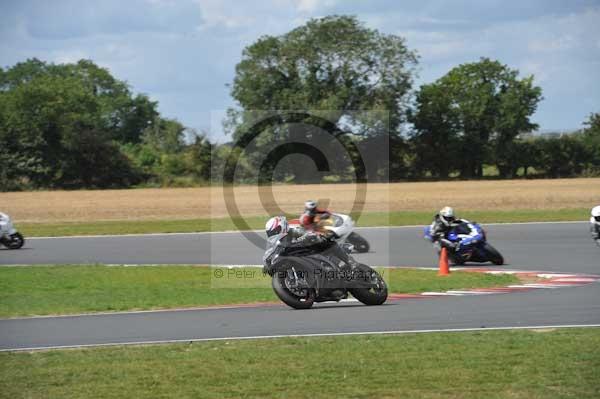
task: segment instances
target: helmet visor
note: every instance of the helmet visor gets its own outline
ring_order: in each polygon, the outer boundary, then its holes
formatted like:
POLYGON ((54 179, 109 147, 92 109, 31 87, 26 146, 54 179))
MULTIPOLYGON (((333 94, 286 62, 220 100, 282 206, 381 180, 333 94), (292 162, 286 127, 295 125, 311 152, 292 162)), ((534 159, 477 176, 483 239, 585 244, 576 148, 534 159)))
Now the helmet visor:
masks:
POLYGON ((453 216, 442 216, 442 220, 443 218, 447 223, 451 223, 455 221, 455 217, 453 216))
POLYGON ((282 230, 282 226, 280 224, 273 229, 269 230, 266 232, 268 237, 271 237, 275 235, 280 234, 282 230))
POLYGON ((316 202, 312 201, 309 201, 305 202, 305 209, 308 210, 312 210, 316 208, 316 202))

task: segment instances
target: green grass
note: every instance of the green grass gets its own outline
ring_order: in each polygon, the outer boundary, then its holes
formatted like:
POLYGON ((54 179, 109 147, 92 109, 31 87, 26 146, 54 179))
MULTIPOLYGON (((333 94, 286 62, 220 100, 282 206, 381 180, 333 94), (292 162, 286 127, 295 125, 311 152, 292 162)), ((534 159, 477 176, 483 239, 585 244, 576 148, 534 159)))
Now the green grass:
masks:
MULTIPOLYGON (((131 234, 220 231, 239 230, 238 226, 228 217, 218 219, 163 220, 145 221, 106 221, 51 223, 19 223, 17 227, 21 230, 26 237, 125 234, 131 234)), ((531 222, 542 221, 563 221, 588 220, 589 209, 527 210, 462 212, 460 216, 477 222, 486 223, 531 222)), ((363 214, 357 222, 359 226, 396 226, 430 224, 434 212, 421 212, 411 211, 409 212, 372 213, 363 214)), ((254 216, 243 219, 250 229, 262 229, 267 218, 260 216, 254 216)))
POLYGON ((163 398, 167 397, 180 398, 393 398, 596 398, 600 397, 600 328, 530 331, 501 331, 364 336, 293 338, 262 340, 206 342, 199 343, 12 353, 0 353, 0 398, 163 398))
MULTIPOLYGON (((201 219, 179 220, 155 220, 151 221, 141 220, 78 222, 52 223, 19 223, 17 227, 27 237, 36 237, 45 236, 49 237, 83 235, 108 235, 131 234, 164 233, 180 233, 237 230, 238 229, 232 220, 228 218, 221 219, 201 219)), ((263 228, 266 221, 264 217, 252 217, 245 220, 251 229, 263 228)))
MULTIPOLYGON (((583 208, 579 209, 528 210, 492 211, 468 211, 460 212, 459 217, 480 223, 505 223, 538 222, 575 221, 579 220, 586 221, 589 219, 589 209, 583 208)), ((388 217, 386 214, 380 214, 366 215, 365 221, 361 220, 359 225, 372 226, 378 226, 379 222, 389 220, 389 226, 418 225, 422 225, 431 223, 434 212, 391 212, 388 217)))
MULTIPOLYGON (((0 268, 0 317, 9 317, 29 315, 69 314, 87 312, 113 311, 218 305, 278 301, 270 285, 270 280, 257 268, 239 269, 213 268, 194 266, 141 266, 137 267, 65 265, 61 266, 29 266, 0 268), (244 272, 255 273, 252 280, 232 273, 244 272), (223 278, 214 278, 216 270, 223 271, 223 278)), ((410 269, 387 269, 384 276, 392 292, 409 293, 478 287, 503 286, 517 282, 517 278, 511 275, 494 275, 465 272, 455 272, 445 277, 438 277, 435 271, 410 269)))

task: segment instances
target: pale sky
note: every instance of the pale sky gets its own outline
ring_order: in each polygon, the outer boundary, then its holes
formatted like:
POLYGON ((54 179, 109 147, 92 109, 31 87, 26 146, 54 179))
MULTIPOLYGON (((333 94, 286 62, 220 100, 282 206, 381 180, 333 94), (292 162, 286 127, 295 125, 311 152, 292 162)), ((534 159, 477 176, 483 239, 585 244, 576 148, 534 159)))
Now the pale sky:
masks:
POLYGON ((418 85, 434 81, 460 63, 477 61, 481 57, 490 57, 520 70, 522 75, 534 74, 536 83, 542 87, 544 98, 533 118, 543 130, 565 130, 578 128, 591 112, 600 112, 600 0, 445 0, 350 1, 332 0, 267 0, 263 1, 221 0, 107 0, 88 2, 77 0, 0 0, 0 66, 7 67, 31 57, 58 63, 87 58, 110 70, 114 76, 129 83, 133 91, 145 93, 159 102, 159 110, 166 117, 176 118, 189 127, 212 131, 212 137, 224 141, 216 122, 224 109, 234 105, 226 85, 233 81, 235 64, 240 60, 242 50, 262 35, 280 35, 300 25, 310 18, 334 14, 354 14, 369 27, 405 37, 409 48, 417 51, 420 57, 418 85))

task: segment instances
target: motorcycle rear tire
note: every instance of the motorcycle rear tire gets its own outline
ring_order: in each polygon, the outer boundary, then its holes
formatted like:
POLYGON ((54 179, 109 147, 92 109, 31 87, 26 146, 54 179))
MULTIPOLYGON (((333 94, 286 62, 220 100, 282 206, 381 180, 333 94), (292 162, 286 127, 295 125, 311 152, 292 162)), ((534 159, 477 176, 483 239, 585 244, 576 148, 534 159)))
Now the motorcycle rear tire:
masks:
POLYGON ((354 232, 352 232, 348 237, 348 242, 353 245, 356 252, 360 253, 364 253, 369 252, 370 248, 370 243, 369 245, 368 241, 358 234, 354 232))
POLYGON ((496 265, 503 265, 504 261, 503 257, 494 247, 487 243, 484 244, 484 249, 487 254, 489 260, 496 265))
POLYGON ((272 288, 281 301, 287 305, 295 309, 308 309, 313 306, 315 299, 315 294, 314 290, 310 289, 307 298, 301 298, 290 291, 285 284, 285 276, 288 270, 293 265, 287 265, 273 274, 272 281, 272 288))

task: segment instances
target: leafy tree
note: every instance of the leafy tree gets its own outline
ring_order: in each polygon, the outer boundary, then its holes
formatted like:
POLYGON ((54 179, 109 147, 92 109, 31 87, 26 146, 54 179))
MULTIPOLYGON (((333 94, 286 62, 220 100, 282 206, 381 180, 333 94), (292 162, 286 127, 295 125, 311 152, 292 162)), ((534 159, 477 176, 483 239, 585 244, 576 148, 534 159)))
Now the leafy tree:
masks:
POLYGON ((159 118, 159 114, 157 110, 157 102, 152 101, 145 95, 139 94, 132 98, 128 98, 121 103, 115 111, 117 117, 109 128, 113 133, 112 138, 120 142, 139 143, 142 139, 143 133, 146 129, 151 128, 154 122, 159 118))
POLYGON ((66 155, 61 162, 60 173, 56 176, 57 186, 65 188, 76 188, 80 187, 95 188, 110 188, 127 187, 141 182, 143 175, 131 166, 130 160, 120 151, 116 143, 104 140, 98 131, 81 129, 65 146, 66 155))
POLYGON ((515 70, 509 70, 500 85, 499 102, 499 111, 494 124, 494 133, 492 137, 492 160, 497 165, 501 177, 514 177, 518 166, 510 161, 510 155, 520 148, 513 146, 515 139, 536 129, 538 125, 531 122, 529 118, 536 111, 538 102, 542 99, 541 88, 533 85, 533 75, 520 80, 516 78, 519 72, 515 70))
POLYGON ((459 114, 453 105, 450 93, 440 84, 422 85, 416 96, 417 112, 410 114, 410 119, 414 126, 416 133, 413 142, 416 155, 413 167, 422 174, 429 171, 433 176, 443 179, 447 178, 450 173, 458 167, 457 155, 459 151, 459 133, 460 125, 459 114))
POLYGON ((0 151, 8 150, 9 154, 29 160, 21 170, 18 165, 7 165, 8 168, 16 168, 12 173, 17 177, 26 178, 36 187, 53 186, 60 178, 60 163, 66 156, 67 148, 79 130, 83 128, 89 129, 95 127, 95 110, 98 106, 93 97, 80 86, 75 78, 58 79, 48 76, 40 75, 8 92, 1 94, 4 104, 2 108, 3 124, 0 135, 0 151))
POLYGON ((75 64, 48 64, 33 58, 0 73, 0 181, 2 190, 34 187, 108 187, 128 185, 140 179, 113 141, 130 142, 140 142, 142 133, 148 128, 148 118, 156 114, 156 105, 143 96, 132 97, 126 84, 117 80, 106 70, 84 59, 75 64))
POLYGON ((37 76, 49 74, 50 65, 35 58, 33 58, 23 62, 18 63, 5 71, 0 67, 0 92, 5 92, 27 83, 37 76))
POLYGON ((536 140, 539 153, 538 164, 534 166, 539 170, 544 172, 548 176, 554 178, 575 176, 581 174, 585 168, 586 160, 586 150, 580 137, 575 134, 563 134, 558 137, 547 137, 536 140))
POLYGON ((179 152, 183 149, 184 145, 185 126, 175 119, 156 118, 151 125, 143 132, 142 139, 142 143, 152 146, 161 152, 170 153, 175 153, 179 152))
POLYGON ((140 143, 143 132, 158 118, 157 103, 150 100, 146 95, 140 94, 133 96, 126 83, 118 80, 111 75, 109 71, 96 65, 88 60, 82 60, 75 64, 67 64, 52 67, 56 74, 63 76, 76 76, 94 95, 97 99, 104 129, 111 132, 111 138, 120 142, 140 143))
MULTIPOLYGON (((264 134, 251 150, 260 153, 271 144, 289 142, 297 136, 303 138, 310 137, 312 129, 321 128, 338 137, 343 136, 348 129, 342 130, 343 125, 351 126, 353 133, 357 138, 384 134, 388 128, 392 134, 399 135, 416 63, 416 55, 406 47, 404 39, 394 35, 385 35, 376 30, 367 28, 352 16, 330 16, 313 20, 281 36, 264 36, 244 49, 241 62, 237 66, 231 93, 241 109, 230 110, 229 127, 237 141, 256 124, 256 110, 277 110, 326 111, 325 118, 282 115, 281 120, 264 127, 264 134), (388 120, 382 123, 383 118, 373 118, 357 111, 377 111, 386 110, 382 114, 388 120), (290 123, 294 123, 294 129, 290 129, 290 123)), ((297 181, 306 181, 306 165, 296 162, 296 168, 292 172, 297 181)), ((335 168, 339 171, 345 169, 343 162, 335 168)))
POLYGON ((535 166, 540 164, 541 153, 539 147, 535 145, 537 141, 527 136, 526 138, 515 141, 511 155, 511 159, 512 163, 515 167, 514 172, 516 172, 519 168, 523 168, 523 174, 526 178, 529 173, 529 168, 535 167, 535 166))
POLYGON ((188 167, 194 176, 205 182, 210 181, 212 176, 211 170, 212 162, 212 154, 215 147, 204 135, 196 135, 193 143, 188 148, 186 152, 188 167))
POLYGON ((589 161, 589 167, 591 171, 596 173, 600 172, 600 113, 592 113, 586 122, 584 122, 585 127, 582 132, 582 140, 587 152, 589 161))
POLYGON ((149 100, 147 96, 139 94, 133 97, 126 83, 118 80, 111 75, 109 71, 98 66, 89 60, 81 60, 74 64, 49 64, 34 58, 17 64, 0 75, 0 91, 9 91, 23 85, 27 84, 37 77, 44 76, 59 79, 76 79, 85 90, 92 94, 96 99, 102 119, 103 128, 110 131, 114 139, 121 142, 139 142, 143 132, 153 121, 158 115, 156 102, 149 100))
POLYGON ((414 140, 419 149, 421 163, 432 162, 431 167, 439 177, 448 173, 436 158, 441 156, 448 163, 448 170, 456 166, 463 177, 481 177, 484 162, 491 161, 497 165, 502 177, 513 175, 515 167, 506 162, 508 154, 513 151, 512 144, 519 134, 529 132, 538 126, 529 120, 541 98, 541 88, 533 85, 533 76, 518 80, 518 71, 483 57, 479 62, 460 65, 432 84, 422 86, 417 96, 417 109, 413 117, 415 128, 414 140))

